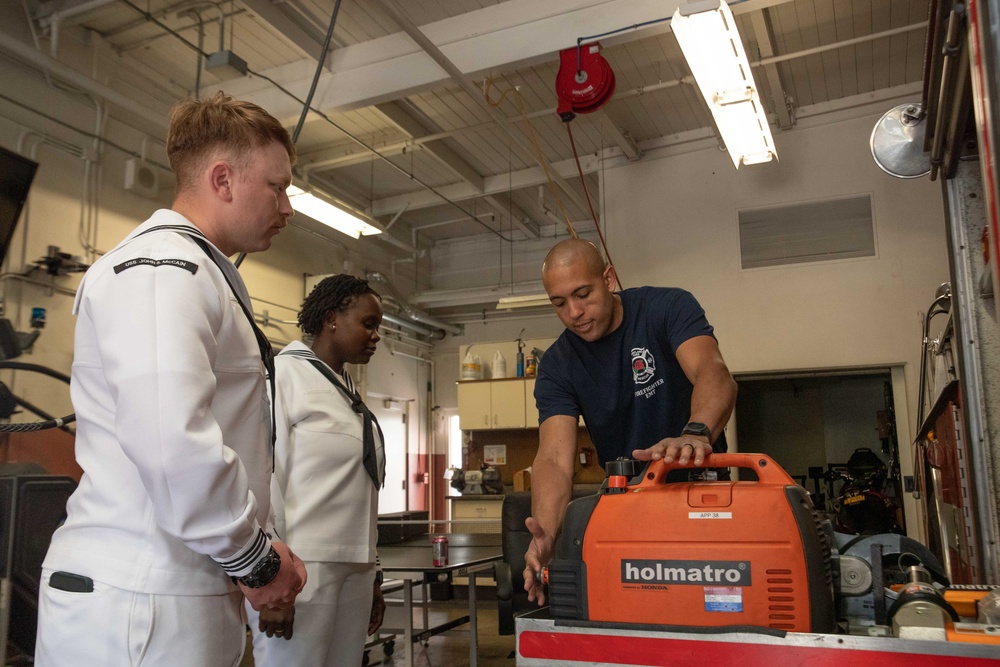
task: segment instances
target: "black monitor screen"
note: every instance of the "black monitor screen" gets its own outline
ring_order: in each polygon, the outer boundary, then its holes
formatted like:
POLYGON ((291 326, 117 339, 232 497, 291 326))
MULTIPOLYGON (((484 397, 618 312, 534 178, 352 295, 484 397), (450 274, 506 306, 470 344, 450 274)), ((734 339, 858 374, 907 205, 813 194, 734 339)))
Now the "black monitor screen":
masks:
POLYGON ((4 259, 15 228, 37 169, 38 163, 0 147, 0 262, 4 259))

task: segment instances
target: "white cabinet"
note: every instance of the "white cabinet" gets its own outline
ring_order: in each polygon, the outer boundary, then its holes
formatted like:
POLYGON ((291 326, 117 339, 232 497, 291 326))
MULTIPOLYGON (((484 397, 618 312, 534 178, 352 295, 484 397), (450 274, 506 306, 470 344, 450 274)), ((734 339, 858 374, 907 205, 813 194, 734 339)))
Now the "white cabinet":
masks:
MULTIPOLYGON (((458 383, 458 402, 460 426, 462 430, 511 429, 526 427, 526 409, 527 383, 523 377, 490 381, 466 381, 458 383)), ((537 412, 529 426, 537 426, 537 412)), ((533 407, 533 396, 531 402, 533 407)))
POLYGON ((467 381, 458 383, 458 403, 460 427, 463 430, 479 430, 491 428, 492 416, 491 393, 490 382, 467 381))
POLYGON ((492 428, 498 429, 503 428, 525 428, 525 380, 503 380, 491 382, 492 428))
POLYGON ((535 401, 534 395, 535 379, 532 378, 525 381, 524 386, 525 425, 528 428, 534 428, 538 427, 538 423, 539 415, 535 401))

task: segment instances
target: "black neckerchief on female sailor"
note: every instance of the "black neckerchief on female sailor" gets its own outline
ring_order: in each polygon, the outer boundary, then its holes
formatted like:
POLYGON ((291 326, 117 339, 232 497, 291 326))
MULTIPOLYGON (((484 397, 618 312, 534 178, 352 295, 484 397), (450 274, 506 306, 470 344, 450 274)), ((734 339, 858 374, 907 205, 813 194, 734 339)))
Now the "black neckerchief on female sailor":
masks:
POLYGON ((351 403, 351 409, 363 417, 363 464, 377 490, 382 487, 384 479, 384 473, 379 471, 373 430, 377 429, 384 447, 384 436, 377 419, 361 399, 359 394, 345 386, 333 370, 313 353, 300 350, 287 350, 278 354, 285 356, 293 356, 304 359, 310 363, 334 385, 351 403))
POLYGON ((265 368, 270 390, 272 473, 274 469, 274 447, 276 439, 275 400, 275 373, 273 347, 256 323, 253 314, 243 302, 229 278, 224 269, 214 255, 204 234, 198 229, 184 225, 158 225, 143 231, 138 236, 157 231, 172 231, 187 235, 198 245, 219 269, 253 331, 258 347, 261 360, 265 368))

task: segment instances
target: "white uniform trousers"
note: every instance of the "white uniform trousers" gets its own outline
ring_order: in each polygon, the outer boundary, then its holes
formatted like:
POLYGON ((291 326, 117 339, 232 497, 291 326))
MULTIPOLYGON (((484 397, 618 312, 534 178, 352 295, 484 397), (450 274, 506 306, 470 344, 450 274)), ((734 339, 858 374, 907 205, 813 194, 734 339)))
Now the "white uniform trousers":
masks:
POLYGON ((150 594, 124 590, 94 580, 91 593, 69 592, 53 588, 47 585, 51 571, 44 569, 39 597, 39 622, 34 663, 37 667, 179 667, 235 667, 240 663, 245 647, 245 616, 242 594, 238 591, 223 595, 181 596, 150 594))
POLYGON ((375 570, 374 563, 341 563, 305 562, 308 577, 305 588, 296 598, 292 640, 287 640, 281 637, 268 637, 259 630, 259 614, 247 605, 249 623, 253 636, 254 663, 256 667, 360 667, 370 618, 375 570))

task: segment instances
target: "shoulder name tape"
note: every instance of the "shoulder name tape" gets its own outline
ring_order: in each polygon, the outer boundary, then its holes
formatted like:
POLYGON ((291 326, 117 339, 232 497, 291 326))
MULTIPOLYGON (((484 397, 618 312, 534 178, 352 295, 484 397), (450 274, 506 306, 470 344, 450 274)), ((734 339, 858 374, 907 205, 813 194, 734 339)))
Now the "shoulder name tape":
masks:
POLYGON ((181 259, 162 259, 140 258, 133 258, 114 266, 114 273, 119 274, 127 269, 139 266, 150 266, 154 267, 165 266, 174 266, 189 271, 192 275, 196 274, 198 267, 196 263, 181 259))

